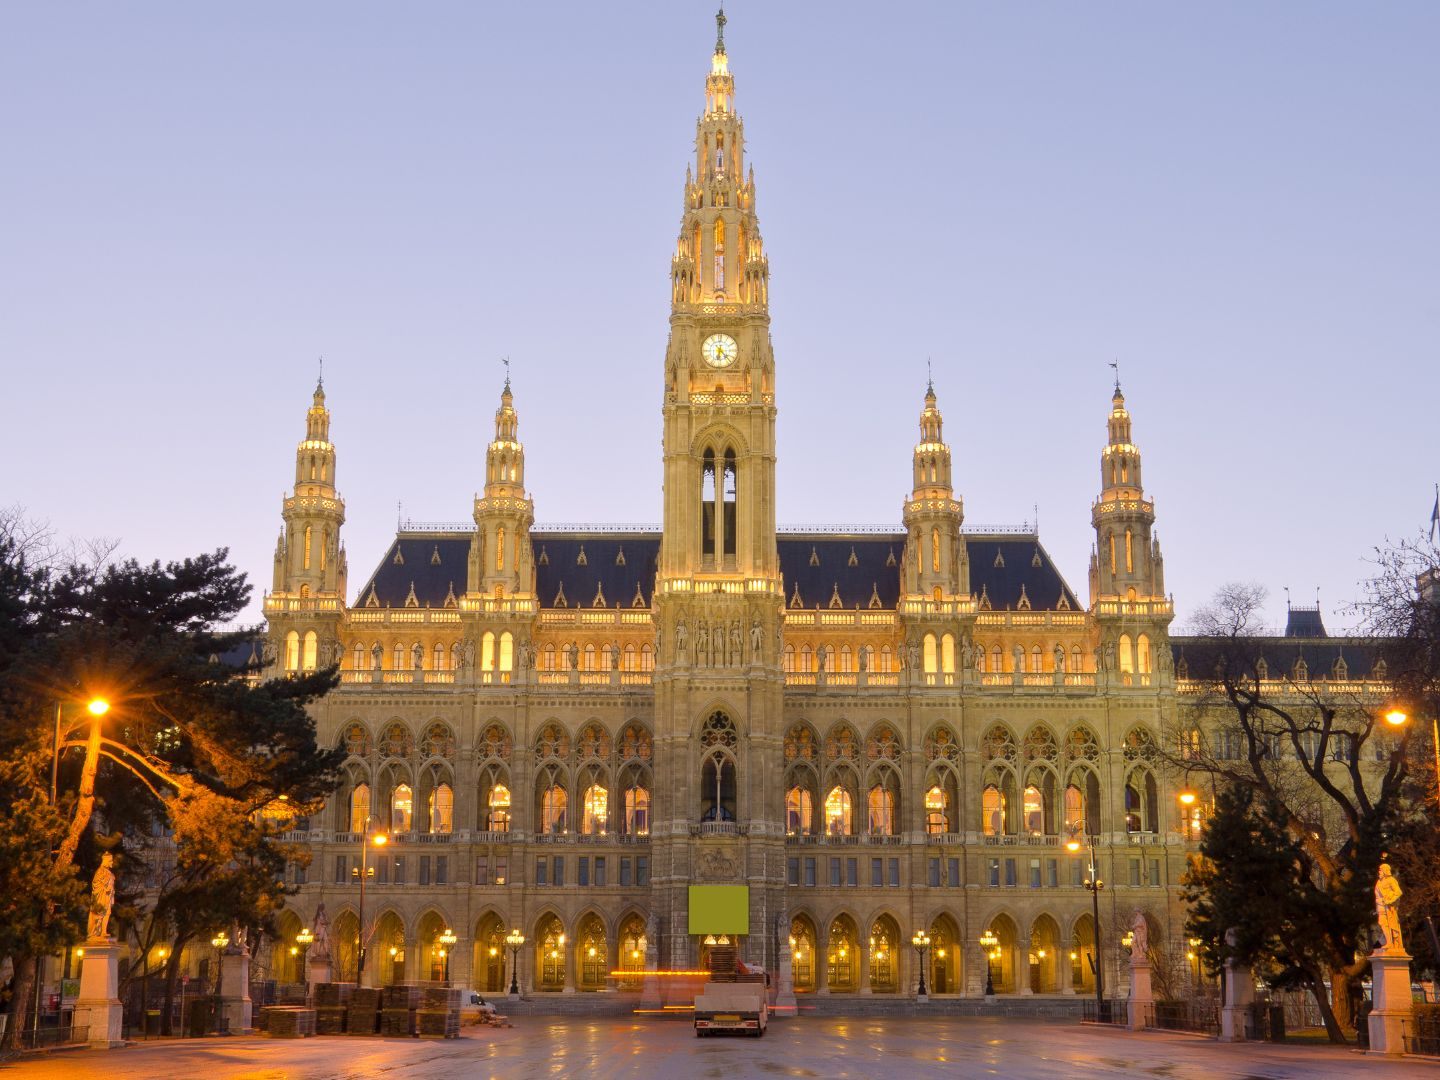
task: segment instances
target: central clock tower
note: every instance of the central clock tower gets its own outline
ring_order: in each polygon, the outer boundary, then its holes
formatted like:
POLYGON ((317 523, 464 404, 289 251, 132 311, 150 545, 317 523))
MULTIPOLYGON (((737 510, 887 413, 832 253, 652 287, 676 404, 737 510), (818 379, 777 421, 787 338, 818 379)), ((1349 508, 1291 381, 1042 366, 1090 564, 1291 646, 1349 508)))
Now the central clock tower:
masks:
POLYGON ((665 362, 663 416, 663 528, 653 605, 658 637, 655 675, 657 820, 652 824, 653 890, 669 965, 698 962, 698 940, 687 926, 688 885, 701 881, 749 882, 751 931, 743 955, 758 963, 775 964, 774 919, 784 911, 783 793, 773 774, 781 753, 783 587, 779 570, 775 516, 775 374, 768 315, 768 268, 758 222, 754 178, 744 159, 744 125, 736 112, 721 14, 695 138, 695 157, 684 179, 681 228, 672 262, 670 330, 665 362))

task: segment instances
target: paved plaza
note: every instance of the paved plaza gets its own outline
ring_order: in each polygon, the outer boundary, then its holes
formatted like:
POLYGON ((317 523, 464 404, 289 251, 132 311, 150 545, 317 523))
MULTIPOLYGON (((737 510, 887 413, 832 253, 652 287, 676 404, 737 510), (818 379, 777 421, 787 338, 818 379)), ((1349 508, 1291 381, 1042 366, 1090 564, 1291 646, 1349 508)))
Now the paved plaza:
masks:
POLYGON ((0 1076, 41 1080, 150 1080, 157 1077, 191 1077, 206 1080, 335 1080, 355 1078, 483 1078, 583 1077, 587 1080, 657 1076, 666 1080, 813 1077, 851 1078, 1002 1077, 1012 1080, 1063 1077, 1136 1077, 1193 1080, 1371 1077, 1389 1080, 1440 1076, 1440 1065, 1428 1060, 1383 1060, 1321 1046, 1222 1045, 1195 1037, 1156 1034, 1136 1035, 1074 1024, 964 1018, 853 1020, 815 1017, 776 1023, 764 1039, 697 1039, 685 1022, 536 1017, 522 1019, 511 1030, 471 1029, 461 1040, 431 1041, 337 1037, 284 1041, 245 1037, 138 1044, 121 1050, 64 1052, 0 1067, 0 1076))

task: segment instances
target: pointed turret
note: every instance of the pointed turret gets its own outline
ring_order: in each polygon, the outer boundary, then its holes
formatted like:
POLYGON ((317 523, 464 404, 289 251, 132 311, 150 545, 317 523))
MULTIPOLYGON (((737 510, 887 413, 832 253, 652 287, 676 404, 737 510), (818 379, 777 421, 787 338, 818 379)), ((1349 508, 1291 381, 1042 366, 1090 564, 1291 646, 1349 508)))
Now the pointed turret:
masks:
POLYGON ((297 444, 294 492, 284 500, 282 509, 283 525, 275 550, 273 588, 265 603, 273 652, 285 671, 313 670, 339 661, 338 629, 345 602, 348 565, 340 535, 346 508, 335 487, 336 452, 329 438, 330 416, 321 379, 317 384, 306 418, 305 438, 297 444))
POLYGON ((526 495, 524 485, 524 448, 518 437, 518 418, 513 402, 513 395, 507 375, 495 417, 495 434, 486 451, 486 480, 483 495, 476 499, 474 509, 476 532, 472 539, 467 592, 494 600, 533 594, 534 570, 529 531, 534 519, 533 502, 526 495))
POLYGON ((914 449, 912 491, 904 506, 903 518, 908 535, 903 579, 905 592, 909 597, 942 600, 969 595, 968 558, 959 532, 963 519, 963 501, 953 495, 951 475, 951 451, 943 439, 943 421, 932 381, 928 384, 920 419, 921 438, 914 449))
POLYGON ((1132 438, 1131 417, 1125 405, 1125 399, 1117 379, 1107 423, 1108 441, 1101 454, 1101 493, 1093 508, 1092 520, 1098 536, 1091 599, 1147 600, 1164 597, 1163 569, 1158 542, 1153 535, 1154 503, 1145 497, 1141 476, 1141 455, 1132 438))
POLYGON ((326 406, 323 379, 318 382, 306 418, 306 436, 297 444, 294 492, 283 504, 284 529, 277 545, 273 591, 277 595, 308 597, 321 595, 344 598, 346 562, 339 534, 345 518, 344 504, 335 487, 336 452, 329 439, 330 413, 326 406))

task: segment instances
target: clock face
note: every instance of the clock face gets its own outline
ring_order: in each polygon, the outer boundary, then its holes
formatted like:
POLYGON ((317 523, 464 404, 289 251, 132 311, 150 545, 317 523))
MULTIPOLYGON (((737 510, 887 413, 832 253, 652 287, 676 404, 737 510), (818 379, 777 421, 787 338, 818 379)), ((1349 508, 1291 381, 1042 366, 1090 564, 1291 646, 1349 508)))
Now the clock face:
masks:
POLYGON ((720 369, 727 368, 735 362, 738 354, 737 344, 733 338, 723 334, 716 334, 707 338, 702 345, 702 356, 706 363, 713 368, 720 369))

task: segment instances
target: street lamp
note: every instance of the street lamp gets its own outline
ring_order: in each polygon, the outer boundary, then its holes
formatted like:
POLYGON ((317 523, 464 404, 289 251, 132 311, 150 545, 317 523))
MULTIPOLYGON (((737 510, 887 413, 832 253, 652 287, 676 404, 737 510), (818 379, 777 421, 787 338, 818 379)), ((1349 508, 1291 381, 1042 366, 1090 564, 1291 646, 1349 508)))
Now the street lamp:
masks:
POLYGON ((517 998, 519 994, 518 979, 518 951, 524 944, 526 939, 524 934, 517 929, 512 929, 504 939, 512 951, 512 979, 509 993, 517 998))
POLYGON ((388 841, 388 837, 383 833, 376 834, 372 839, 368 832, 370 823, 373 819, 367 816, 362 833, 362 860, 359 868, 352 867, 352 880, 358 879, 360 890, 359 897, 356 984, 360 986, 362 982, 366 956, 366 938, 364 922, 365 890, 367 879, 374 876, 374 868, 368 865, 368 851, 371 844, 377 847, 383 847, 388 841))
POLYGON ((919 969, 919 978, 917 998, 923 1000, 928 999, 925 977, 925 953, 930 944, 930 938, 924 930, 920 928, 912 936, 912 946, 917 950, 919 969))
MULTIPOLYGON (((60 756, 62 731, 62 715, 65 703, 57 700, 55 709, 54 734, 52 749, 52 771, 51 802, 53 806, 58 800, 58 764, 60 756)), ((90 715, 93 728, 92 741, 98 741, 99 720, 110 710, 109 700, 96 696, 85 704, 85 711, 90 715)))
MULTIPOLYGON (((1094 954, 1092 962, 1094 970, 1098 1020, 1103 1023, 1109 1021, 1109 1012, 1104 996, 1103 959, 1100 926, 1098 897, 1105 884, 1098 876, 1098 860, 1093 836, 1089 836, 1090 859, 1089 878, 1083 885, 1092 895, 1092 906, 1094 929, 1094 954)), ((1066 845, 1067 849, 1072 853, 1079 852, 1083 846, 1073 835, 1066 845)))
MULTIPOLYGON (((1384 714, 1384 720, 1391 726, 1397 728, 1402 727, 1408 723, 1410 716, 1404 708, 1397 704, 1390 707, 1384 714)), ((1437 775, 1437 799, 1440 799, 1440 715, 1433 715, 1432 720, 1432 734, 1435 741, 1435 751, 1437 775)))
POLYGON ((214 992, 216 997, 220 997, 223 959, 223 950, 230 944, 230 939, 227 933, 222 930, 211 939, 211 944, 216 950, 216 971, 214 983, 214 992))
POLYGON ((443 974, 444 980, 448 985, 450 978, 449 972, 450 958, 450 953, 458 938, 448 926, 439 936, 438 941, 442 944, 441 955, 444 965, 443 974))
POLYGON ((985 950, 987 962, 987 973, 985 995, 992 998, 995 994, 993 983, 993 962, 999 941, 999 939, 992 929, 987 928, 979 938, 979 942, 985 950))

